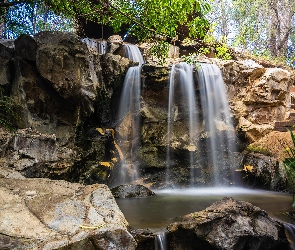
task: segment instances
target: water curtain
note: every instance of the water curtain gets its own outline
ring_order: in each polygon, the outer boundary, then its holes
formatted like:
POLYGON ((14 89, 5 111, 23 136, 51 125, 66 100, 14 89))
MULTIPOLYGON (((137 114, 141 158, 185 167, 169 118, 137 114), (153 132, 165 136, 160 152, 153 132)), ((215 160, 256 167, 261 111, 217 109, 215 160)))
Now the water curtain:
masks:
POLYGON ((117 128, 119 132, 119 140, 121 149, 123 154, 117 179, 116 184, 122 184, 134 181, 139 177, 138 165, 136 157, 140 139, 140 106, 141 84, 141 67, 144 62, 140 51, 136 45, 126 44, 124 47, 124 56, 135 62, 139 62, 139 66, 130 67, 127 72, 124 80, 123 89, 120 101, 119 112, 119 124, 117 128))

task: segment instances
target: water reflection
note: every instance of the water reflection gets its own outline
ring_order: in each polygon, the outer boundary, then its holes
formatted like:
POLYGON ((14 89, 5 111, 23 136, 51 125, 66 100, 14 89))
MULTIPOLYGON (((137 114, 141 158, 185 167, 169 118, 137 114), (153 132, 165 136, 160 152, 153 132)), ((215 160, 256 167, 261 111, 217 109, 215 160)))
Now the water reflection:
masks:
POLYGON ((226 196, 234 197, 237 200, 241 200, 249 202, 256 206, 257 206, 266 211, 272 217, 287 222, 292 222, 293 219, 282 214, 284 212, 294 210, 292 206, 292 198, 289 194, 274 192, 241 188, 220 188, 204 188, 188 189, 160 190, 155 190, 156 196, 144 198, 117 199, 118 204, 130 225, 134 228, 150 228, 158 230, 164 228, 169 224, 177 220, 177 217, 193 212, 202 210, 209 206, 214 202, 221 199, 226 196))

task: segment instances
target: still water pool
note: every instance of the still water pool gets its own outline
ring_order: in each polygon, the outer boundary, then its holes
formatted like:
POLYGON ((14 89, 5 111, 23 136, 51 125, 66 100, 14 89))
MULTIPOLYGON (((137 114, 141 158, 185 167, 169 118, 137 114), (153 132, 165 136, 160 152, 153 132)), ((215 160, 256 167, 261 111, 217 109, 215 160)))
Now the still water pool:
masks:
POLYGON ((138 229, 141 228, 150 228, 156 230, 160 230, 164 228, 169 224, 177 220, 177 217, 193 212, 202 210, 209 206, 214 202, 219 200, 227 196, 233 197, 237 200, 241 200, 249 202, 256 206, 257 206, 266 211, 272 217, 287 222, 294 222, 294 219, 282 214, 283 212, 290 211, 295 211, 295 209, 292 205, 292 196, 285 193, 274 192, 241 188, 228 188, 216 187, 214 188, 173 189, 159 190, 153 190, 156 194, 156 196, 141 198, 117 199, 116 200, 121 210, 124 214, 131 227, 138 229))

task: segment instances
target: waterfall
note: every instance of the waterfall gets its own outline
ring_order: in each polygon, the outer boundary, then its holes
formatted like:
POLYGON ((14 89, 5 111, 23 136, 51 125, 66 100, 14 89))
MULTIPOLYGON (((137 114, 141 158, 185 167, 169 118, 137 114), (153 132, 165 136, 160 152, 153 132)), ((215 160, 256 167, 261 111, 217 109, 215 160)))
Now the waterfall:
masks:
POLYGON ((231 168, 234 166, 234 157, 232 152, 235 152, 236 139, 234 127, 232 123, 225 87, 220 69, 215 64, 202 64, 198 72, 198 78, 203 115, 203 121, 206 133, 208 133, 210 139, 207 145, 207 152, 209 152, 208 160, 214 171, 214 185, 221 185, 222 183, 221 177, 224 167, 231 168))
POLYGON ((107 46, 107 42, 103 40, 92 39, 88 38, 84 38, 83 37, 82 42, 86 43, 89 50, 95 52, 93 53, 104 54, 106 53, 107 46))
POLYGON ((102 41, 98 41, 97 44, 97 50, 99 54, 105 54, 107 49, 107 41, 101 40, 102 41))
POLYGON ((170 170, 170 158, 171 160, 170 149, 171 135, 173 132, 173 130, 174 112, 173 108, 174 104, 174 85, 176 70, 175 65, 172 65, 171 71, 170 72, 169 91, 168 111, 167 128, 167 144, 166 163, 166 175, 165 173, 166 180, 165 178, 166 186, 169 182, 170 170))
POLYGON ((196 107, 195 86, 193 78, 193 66, 183 62, 176 65, 173 65, 170 72, 169 93, 168 110, 167 133, 167 147, 166 170, 166 184, 169 184, 170 167, 171 163, 170 160, 172 156, 171 153, 171 144, 177 136, 173 133, 174 123, 177 119, 178 108, 176 108, 176 102, 180 100, 174 100, 181 98, 183 103, 178 103, 177 107, 178 106, 185 106, 181 111, 185 114, 181 115, 188 120, 188 139, 189 137, 187 148, 189 152, 189 156, 190 180, 193 184, 194 169, 194 165, 196 153, 196 142, 197 122, 196 107), (179 92, 182 93, 177 99, 175 96, 175 89, 178 88, 179 92))
POLYGON ((167 248, 166 235, 164 231, 163 233, 157 234, 155 237, 155 250, 166 250, 167 248))
POLYGON ((234 166, 234 157, 232 152, 235 152, 235 147, 236 141, 235 130, 232 124, 230 111, 222 75, 220 70, 216 65, 210 64, 201 64, 198 70, 198 82, 199 86, 195 86, 193 68, 193 66, 183 62, 172 66, 170 73, 168 110, 166 143, 167 147, 166 170, 166 185, 169 185, 169 181, 171 170, 173 163, 173 144, 181 139, 188 145, 182 146, 188 153, 188 161, 190 186, 195 186, 197 182, 202 184, 210 182, 214 185, 220 185, 224 183, 222 177, 224 170, 234 166), (175 131, 177 125, 179 130, 187 131, 182 133, 175 131), (207 172, 213 172, 210 180, 207 172))
POLYGON ((141 78, 141 67, 144 62, 141 54, 137 46, 126 44, 124 47, 124 56, 131 60, 139 63, 139 65, 129 68, 125 77, 122 94, 121 96, 119 110, 119 123, 117 127, 117 130, 119 134, 119 144, 123 154, 123 159, 121 159, 120 170, 119 168, 116 184, 122 184, 134 181, 139 178, 137 160, 136 162, 136 157, 140 139, 140 112, 141 78))

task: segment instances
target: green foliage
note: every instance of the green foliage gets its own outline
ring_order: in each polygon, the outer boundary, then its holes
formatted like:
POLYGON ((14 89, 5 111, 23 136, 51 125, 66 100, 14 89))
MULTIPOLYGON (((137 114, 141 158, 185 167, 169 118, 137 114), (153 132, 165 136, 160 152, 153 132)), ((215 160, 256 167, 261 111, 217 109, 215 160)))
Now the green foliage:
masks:
POLYGON ((168 52, 169 52, 170 45, 169 43, 164 41, 159 41, 161 42, 157 42, 153 43, 152 47, 149 49, 149 53, 153 56, 157 58, 162 66, 165 62, 165 60, 168 56, 168 52))
POLYGON ((18 119, 19 121, 19 117, 16 112, 16 109, 18 105, 9 97, 4 95, 3 92, 4 92, 2 88, 0 88, 0 127, 1 127, 12 132, 16 130, 16 123, 18 119))
POLYGON ((295 36, 295 25, 294 21, 295 15, 295 0, 233 0, 214 0, 211 13, 207 17, 211 22, 215 24, 214 37, 224 36, 230 38, 226 43, 232 47, 238 47, 242 51, 250 52, 260 58, 262 57, 274 64, 278 63, 291 67, 295 67, 294 59, 295 43, 294 34, 295 36))
POLYGON ((292 139, 293 145, 293 147, 288 147, 286 148, 286 152, 287 152, 289 157, 284 159, 283 163, 285 168, 289 189, 289 190, 292 194, 293 198, 293 205, 291 206, 295 206, 295 137, 292 131, 290 129, 290 134, 292 139))
POLYGON ((216 58, 222 59, 224 60, 228 60, 232 59, 231 53, 230 50, 224 41, 224 37, 222 37, 218 43, 210 31, 204 38, 204 43, 205 45, 199 48, 198 53, 201 54, 207 55, 211 53, 212 52, 214 52, 216 58))
POLYGON ((224 44, 222 44, 215 46, 216 56, 216 57, 224 60, 228 60, 232 59, 232 56, 231 56, 229 48, 224 44))
POLYGON ((111 26, 117 31, 121 28, 123 24, 133 25, 131 31, 133 35, 142 40, 152 37, 156 34, 160 34, 172 38, 177 37, 177 30, 180 25, 183 25, 189 28, 189 36, 194 37, 204 37, 209 25, 208 21, 203 17, 211 10, 210 5, 208 0, 144 0, 131 1, 121 0, 116 0, 111 4, 110 8, 113 9, 113 16, 109 18, 111 26))
MULTIPOLYGON (((188 27, 190 36, 195 37, 203 37, 210 25, 204 16, 210 11, 210 0, 142 0, 132 1, 122 0, 106 1, 100 0, 96 1, 88 0, 71 1, 61 0, 25 0, 25 4, 32 6, 38 4, 42 4, 47 7, 56 14, 63 15, 68 18, 73 18, 77 19, 81 18, 103 24, 111 25, 116 33, 124 28, 129 27, 131 33, 140 40, 142 40, 153 37, 156 33, 173 38, 177 36, 177 30, 180 25, 188 27)), ((19 6, 15 4, 12 8, 19 6)))
POLYGON ((184 55, 181 57, 182 61, 192 65, 197 65, 195 66, 199 67, 199 63, 197 54, 195 53, 189 53, 189 55, 187 56, 184 55))

